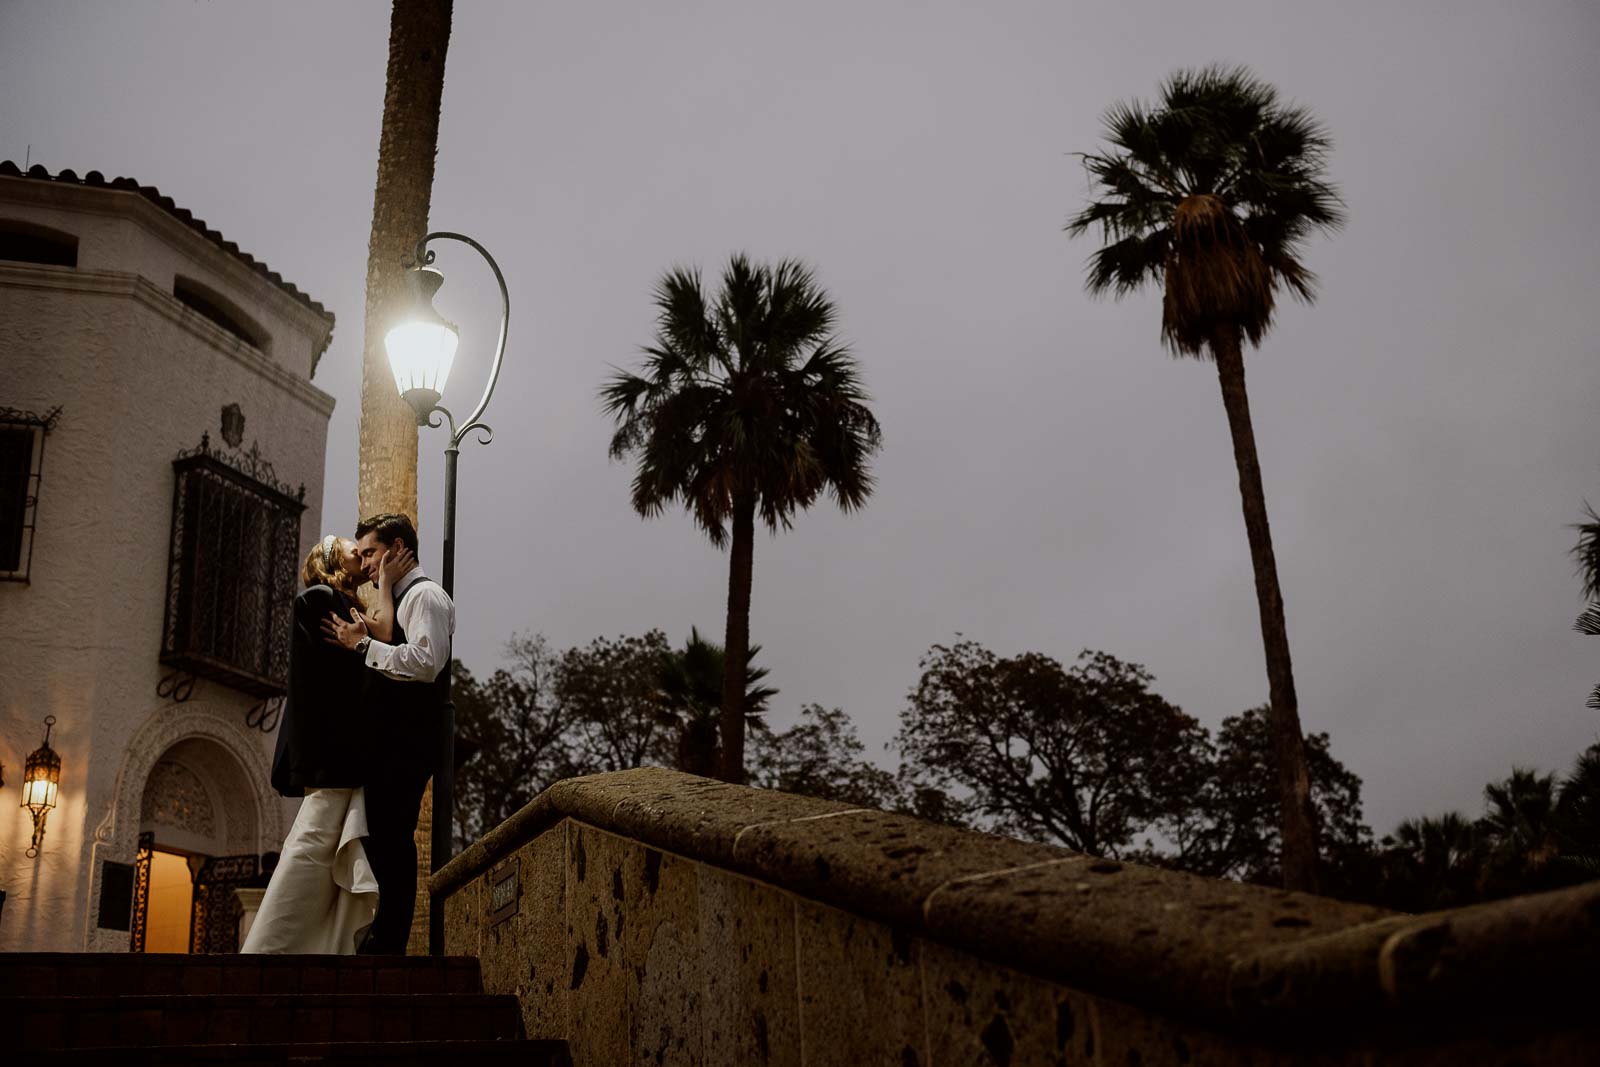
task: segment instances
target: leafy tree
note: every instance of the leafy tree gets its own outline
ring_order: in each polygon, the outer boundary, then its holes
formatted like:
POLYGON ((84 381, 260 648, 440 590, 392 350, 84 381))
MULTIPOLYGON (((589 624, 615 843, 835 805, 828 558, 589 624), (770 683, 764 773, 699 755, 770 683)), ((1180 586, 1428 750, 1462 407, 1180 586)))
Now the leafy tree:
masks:
POLYGON ((453 663, 452 696, 456 707, 458 735, 455 824, 458 851, 519 810, 552 782, 576 772, 566 710, 555 697, 557 658, 542 636, 515 637, 504 647, 510 663, 481 682, 462 663, 453 663))
POLYGON ((744 665, 747 661, 755 517, 774 532, 828 490, 845 511, 863 506, 873 487, 867 461, 882 443, 879 424, 868 408, 854 358, 835 337, 836 308, 807 267, 791 259, 767 267, 740 254, 732 256, 715 297, 706 294, 698 271, 676 268, 663 275, 654 293, 659 325, 641 375, 618 370, 600 392, 605 410, 617 421, 609 451, 614 459, 638 455, 631 502, 647 518, 680 501, 715 546, 730 545, 724 676, 720 701, 722 778, 744 780, 744 665))
MULTIPOLYGON (((1171 851, 1152 850, 1149 860, 1197 873, 1263 884, 1281 883, 1281 794, 1273 779, 1273 731, 1268 707, 1258 707, 1224 719, 1205 759, 1174 769, 1186 779, 1175 784, 1189 800, 1157 824, 1158 835, 1170 845, 1171 851)), ((1305 739, 1315 815, 1326 891, 1340 896, 1359 895, 1371 847, 1371 832, 1362 818, 1361 779, 1332 755, 1329 735, 1320 732, 1305 739)))
POLYGON ((1205 759, 1206 733, 1197 721, 1149 690, 1153 678, 1144 669, 1103 652, 1084 652, 1070 671, 1048 656, 1030 652, 1004 659, 969 639, 950 646, 935 645, 921 661, 922 677, 910 696, 895 743, 903 756, 905 785, 933 812, 1019 837, 1055 841, 1091 854, 1116 855, 1149 826, 1187 803, 1178 784, 1189 780, 1191 767, 1205 759))
POLYGON ((678 723, 659 685, 662 663, 671 652, 664 632, 654 629, 639 637, 596 638, 587 645, 568 649, 559 656, 556 674, 556 697, 567 719, 567 732, 578 774, 629 769, 647 764, 672 765, 678 723))
POLYGON ((754 769, 750 779, 758 787, 840 801, 854 805, 884 809, 896 808, 899 798, 895 775, 863 758, 865 749, 851 720, 842 710, 809 703, 802 709, 800 722, 779 734, 760 724, 751 734, 754 769))
MULTIPOLYGON (((672 650, 662 661, 659 682, 666 706, 677 718, 676 767, 686 772, 706 776, 715 776, 720 764, 720 700, 725 668, 723 647, 701 637, 694 626, 682 650, 672 650)), ((747 728, 756 728, 771 699, 779 691, 761 684, 769 670, 753 667, 753 660, 760 650, 760 645, 753 645, 747 650, 743 703, 747 728)))
POLYGON ((1270 327, 1279 287, 1309 303, 1315 277, 1300 260, 1302 243, 1315 230, 1333 231, 1343 222, 1339 195, 1323 173, 1330 138, 1307 110, 1279 102, 1276 90, 1244 70, 1212 67, 1169 77, 1154 108, 1137 102, 1114 105, 1104 116, 1110 150, 1081 157, 1101 197, 1075 216, 1066 228, 1075 237, 1098 227, 1106 243, 1091 259, 1087 282, 1090 293, 1125 295, 1149 283, 1163 287, 1162 338, 1175 355, 1210 358, 1217 367, 1239 478, 1244 517, 1254 570, 1269 686, 1281 802, 1284 881, 1289 888, 1315 890, 1318 884, 1314 813, 1283 608, 1245 382, 1243 343, 1258 346, 1270 327))

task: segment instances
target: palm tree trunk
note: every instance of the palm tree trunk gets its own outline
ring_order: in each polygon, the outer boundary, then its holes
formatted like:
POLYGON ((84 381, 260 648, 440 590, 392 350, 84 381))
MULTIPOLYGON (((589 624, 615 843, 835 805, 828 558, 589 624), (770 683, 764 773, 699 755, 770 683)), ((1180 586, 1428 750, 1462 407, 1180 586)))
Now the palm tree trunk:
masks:
POLYGON ((406 300, 404 263, 427 228, 447 49, 451 25, 452 0, 394 0, 391 18, 388 61, 367 271, 359 445, 358 508, 362 517, 380 512, 402 512, 417 521, 417 427, 414 412, 398 394, 382 340, 406 300))
MULTIPOLYGON (((367 270, 358 467, 358 511, 362 517, 381 512, 402 512, 422 526, 417 510, 417 426, 414 412, 398 393, 382 339, 406 301, 405 265, 418 239, 427 232, 446 57, 452 17, 452 0, 393 0, 388 59, 367 270)), ((432 783, 424 796, 414 837, 418 848, 419 889, 408 951, 416 955, 427 951, 430 904, 426 886, 431 867, 432 783)))
POLYGON ((1316 893, 1319 883, 1315 820, 1310 796, 1309 775, 1295 692, 1281 589, 1279 584, 1245 382, 1240 331, 1234 326, 1219 327, 1212 341, 1237 466, 1244 517, 1252 559, 1268 678, 1275 756, 1279 775, 1281 806, 1282 865, 1285 888, 1316 893))
POLYGON ((728 602, 724 649, 724 670, 721 711, 721 779, 741 784, 744 780, 744 702, 749 641, 749 617, 753 571, 753 545, 755 498, 753 494, 741 494, 734 500, 728 602))

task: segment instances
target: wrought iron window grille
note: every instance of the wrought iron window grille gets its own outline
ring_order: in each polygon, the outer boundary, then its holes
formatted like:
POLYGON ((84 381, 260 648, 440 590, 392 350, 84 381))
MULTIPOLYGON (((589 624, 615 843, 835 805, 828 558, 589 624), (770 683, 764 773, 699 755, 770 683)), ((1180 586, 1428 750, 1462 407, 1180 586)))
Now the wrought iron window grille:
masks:
MULTIPOLYGON (((213 448, 207 432, 198 447, 180 452, 173 462, 175 479, 165 618, 160 663, 177 672, 214 681, 266 700, 282 695, 287 687, 293 599, 296 592, 300 518, 305 509, 303 484, 296 490, 281 482, 254 442, 248 452, 213 448)), ((176 692, 163 695, 183 700, 176 692)))
POLYGON ((46 437, 59 421, 62 409, 58 406, 43 414, 0 405, 0 581, 29 583, 46 437))

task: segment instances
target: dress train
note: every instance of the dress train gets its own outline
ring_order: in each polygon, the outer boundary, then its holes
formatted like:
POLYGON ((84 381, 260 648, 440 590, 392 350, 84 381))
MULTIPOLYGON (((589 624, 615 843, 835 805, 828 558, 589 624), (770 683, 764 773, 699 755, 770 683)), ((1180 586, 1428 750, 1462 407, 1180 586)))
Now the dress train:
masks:
POLYGON ((378 885, 360 840, 368 834, 364 789, 321 788, 307 791, 241 952, 250 953, 352 954, 372 922, 377 907, 378 885))

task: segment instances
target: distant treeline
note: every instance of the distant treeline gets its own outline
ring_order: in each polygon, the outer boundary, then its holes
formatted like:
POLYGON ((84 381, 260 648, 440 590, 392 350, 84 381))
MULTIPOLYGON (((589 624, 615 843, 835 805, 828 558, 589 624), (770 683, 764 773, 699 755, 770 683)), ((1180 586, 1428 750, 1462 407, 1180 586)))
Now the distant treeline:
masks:
MULTIPOLYGON (((1225 719, 1215 733, 1153 691, 1150 673, 1104 652, 1085 651, 1070 667, 1037 652, 1004 658, 970 640, 929 649, 889 747, 900 759, 893 772, 869 759, 852 720, 843 710, 808 703, 792 727, 776 732, 764 720, 776 691, 762 684, 766 671, 753 665, 759 645, 745 658, 746 778, 751 785, 900 811, 941 822, 1064 845, 1074 850, 1268 885, 1282 884, 1278 776, 1268 709, 1258 706, 1225 719)), ((478 838, 559 778, 656 764, 709 775, 721 765, 720 725, 724 651, 693 632, 681 648, 654 630, 557 651, 542 636, 519 637, 507 644, 507 665, 481 680, 460 664, 454 669, 458 724, 468 756, 458 775, 457 846, 478 838)), ((1430 910, 1567 885, 1600 876, 1600 744, 1588 748, 1565 776, 1519 768, 1484 788, 1484 810, 1477 818, 1455 813, 1407 820, 1378 840, 1362 817, 1361 780, 1333 756, 1328 734, 1306 736, 1324 893, 1410 911, 1430 910)))

